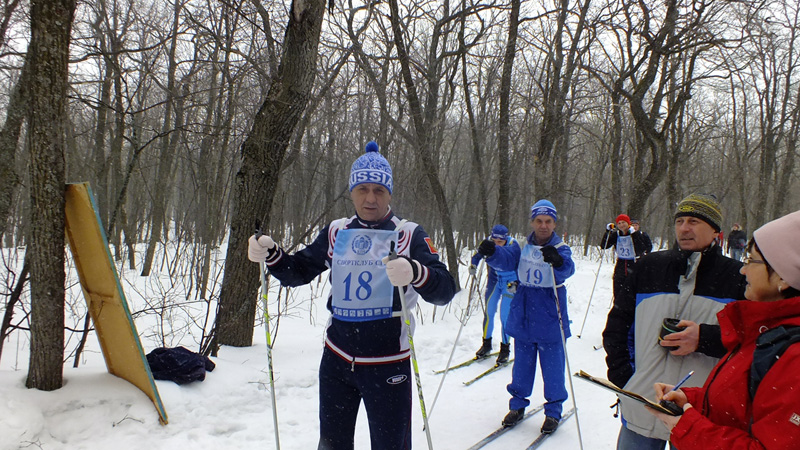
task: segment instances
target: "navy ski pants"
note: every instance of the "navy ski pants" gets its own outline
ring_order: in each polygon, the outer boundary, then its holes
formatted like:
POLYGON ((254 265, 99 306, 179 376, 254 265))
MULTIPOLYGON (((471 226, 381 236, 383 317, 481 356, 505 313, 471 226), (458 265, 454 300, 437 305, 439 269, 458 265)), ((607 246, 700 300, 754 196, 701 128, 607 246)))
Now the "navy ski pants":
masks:
POLYGON ((410 360, 406 360, 383 364, 367 365, 351 364, 325 347, 319 371, 320 417, 320 439, 318 450, 354 450, 354 438, 356 419, 360 404, 363 398, 369 424, 371 448, 375 450, 406 450, 411 448, 411 411, 412 405, 410 360))

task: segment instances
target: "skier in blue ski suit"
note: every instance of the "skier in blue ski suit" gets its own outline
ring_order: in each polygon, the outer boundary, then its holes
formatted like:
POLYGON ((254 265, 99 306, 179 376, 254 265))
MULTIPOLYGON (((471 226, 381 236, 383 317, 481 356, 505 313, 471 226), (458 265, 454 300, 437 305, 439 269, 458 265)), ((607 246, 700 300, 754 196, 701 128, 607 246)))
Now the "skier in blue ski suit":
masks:
POLYGON ((513 299, 506 325, 507 332, 515 339, 514 346, 515 358, 512 373, 512 382, 506 387, 511 396, 509 403, 509 411, 502 423, 507 427, 515 425, 524 417, 524 409, 531 403, 528 399, 532 392, 536 371, 537 358, 540 362, 546 402, 544 409, 546 418, 541 430, 545 434, 554 432, 561 418, 562 406, 568 395, 565 385, 565 357, 560 326, 563 330, 565 339, 570 336, 566 289, 563 284, 566 279, 574 274, 575 268, 571 250, 554 231, 557 219, 557 211, 549 200, 540 200, 531 207, 531 224, 533 231, 528 237, 517 264, 519 286, 513 299), (554 285, 558 293, 558 308, 554 296, 554 285), (559 324, 559 307, 562 320, 559 324))
POLYGON ((423 227, 394 215, 389 204, 393 187, 391 166, 378 151, 378 144, 369 142, 365 153, 354 162, 351 169, 350 191, 357 215, 333 221, 324 227, 310 245, 292 255, 284 252, 268 235, 250 237, 248 259, 257 262, 266 261, 269 272, 285 286, 305 285, 330 268, 331 293, 326 304, 331 313, 325 333, 325 341, 319 374, 320 420, 319 450, 353 450, 357 412, 362 400, 366 409, 372 449, 406 450, 411 448, 411 414, 412 406, 410 350, 407 328, 403 322, 399 289, 405 289, 405 301, 413 331, 414 310, 419 296, 429 303, 445 306, 455 294, 455 282, 423 227), (390 260, 388 256, 393 246, 398 257, 390 260))
POLYGON ((500 351, 496 361, 498 365, 508 362, 510 351, 510 337, 505 330, 505 323, 507 319, 516 285, 517 278, 515 261, 519 259, 521 249, 518 243, 513 237, 509 236, 507 227, 501 224, 497 224, 493 228, 489 239, 484 240, 480 245, 478 251, 471 259, 470 274, 475 275, 477 266, 484 257, 488 268, 487 283, 485 293, 485 311, 483 325, 483 340, 481 348, 476 352, 476 359, 486 358, 491 352, 495 313, 500 305, 501 330, 502 336, 500 351), (502 257, 496 256, 498 251, 507 254, 502 257))

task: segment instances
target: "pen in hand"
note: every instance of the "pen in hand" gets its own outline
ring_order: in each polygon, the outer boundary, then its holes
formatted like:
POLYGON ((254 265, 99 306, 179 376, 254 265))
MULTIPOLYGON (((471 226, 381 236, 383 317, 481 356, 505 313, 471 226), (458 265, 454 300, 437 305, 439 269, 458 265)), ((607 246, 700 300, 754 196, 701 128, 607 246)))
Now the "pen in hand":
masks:
POLYGON ((678 389, 693 375, 694 371, 695 370, 692 370, 684 377, 669 391, 667 392, 672 392, 677 390, 678 389))

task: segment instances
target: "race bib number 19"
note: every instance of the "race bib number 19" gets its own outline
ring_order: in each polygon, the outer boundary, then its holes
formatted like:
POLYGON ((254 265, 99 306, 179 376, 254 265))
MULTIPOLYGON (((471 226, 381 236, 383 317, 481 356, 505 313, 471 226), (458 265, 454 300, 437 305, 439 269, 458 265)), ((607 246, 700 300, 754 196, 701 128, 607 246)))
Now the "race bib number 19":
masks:
POLYGON ((549 264, 544 262, 541 251, 541 247, 529 244, 527 244, 522 251, 517 273, 520 284, 530 287, 553 287, 552 271, 549 264))

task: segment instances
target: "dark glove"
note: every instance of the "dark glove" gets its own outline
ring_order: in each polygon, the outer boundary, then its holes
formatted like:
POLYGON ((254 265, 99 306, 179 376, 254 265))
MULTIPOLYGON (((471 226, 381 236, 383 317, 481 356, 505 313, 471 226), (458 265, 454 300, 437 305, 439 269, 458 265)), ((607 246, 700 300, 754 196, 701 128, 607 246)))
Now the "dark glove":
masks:
POLYGON ((542 247, 541 251, 545 262, 551 264, 555 268, 562 266, 564 262, 563 257, 558 253, 557 249, 553 246, 548 246, 542 247))
POLYGON ((487 239, 487 240, 482 241, 478 248, 478 253, 485 257, 491 257, 495 252, 496 248, 496 244, 492 241, 487 239))

